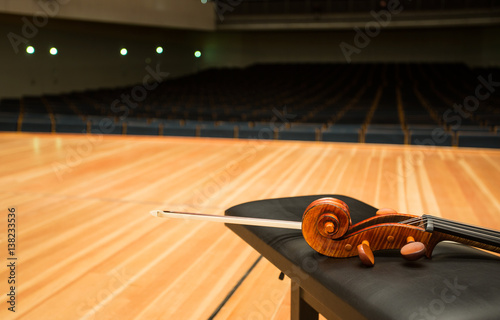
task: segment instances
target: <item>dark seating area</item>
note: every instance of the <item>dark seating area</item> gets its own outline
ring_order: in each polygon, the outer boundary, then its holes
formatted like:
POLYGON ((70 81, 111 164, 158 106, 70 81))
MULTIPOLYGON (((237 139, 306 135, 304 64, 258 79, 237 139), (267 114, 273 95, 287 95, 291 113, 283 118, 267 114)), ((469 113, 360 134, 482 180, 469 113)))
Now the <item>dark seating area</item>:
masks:
POLYGON ((134 87, 96 90, 57 95, 29 96, 18 99, 0 99, 0 131, 6 131, 147 135, 313 141, 477 147, 499 147, 500 105, 500 93, 494 88, 481 88, 482 97, 476 97, 477 87, 484 86, 486 79, 500 79, 500 71, 496 69, 472 69, 463 64, 261 64, 244 68, 208 69, 192 75, 164 81, 153 90, 145 91, 147 95, 138 99, 134 87))

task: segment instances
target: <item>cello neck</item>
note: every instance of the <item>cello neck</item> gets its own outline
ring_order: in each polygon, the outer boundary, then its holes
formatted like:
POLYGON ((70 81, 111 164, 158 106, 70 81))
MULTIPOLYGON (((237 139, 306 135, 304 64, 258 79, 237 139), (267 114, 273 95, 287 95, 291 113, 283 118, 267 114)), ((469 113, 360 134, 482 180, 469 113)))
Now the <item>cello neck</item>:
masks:
POLYGON ((449 240, 459 242, 468 245, 496 252, 500 252, 500 232, 495 230, 485 228, 466 224, 438 217, 427 215, 423 215, 422 217, 426 223, 426 231, 431 232, 437 236, 436 243, 445 240, 449 240))

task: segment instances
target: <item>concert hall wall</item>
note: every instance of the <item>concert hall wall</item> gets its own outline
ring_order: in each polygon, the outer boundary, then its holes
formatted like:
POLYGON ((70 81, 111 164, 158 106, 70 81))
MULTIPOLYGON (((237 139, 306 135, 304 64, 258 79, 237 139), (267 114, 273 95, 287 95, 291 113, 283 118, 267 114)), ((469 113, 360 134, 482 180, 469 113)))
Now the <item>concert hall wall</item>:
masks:
MULTIPOLYGON (((159 28, 103 23, 56 20, 51 21, 27 42, 37 49, 34 55, 27 55, 24 43, 19 45, 17 54, 6 36, 12 32, 22 36, 23 24, 20 16, 9 15, 0 20, 0 33, 4 35, 0 59, 0 97, 18 97, 22 95, 55 94, 79 90, 125 86, 140 83, 147 74, 146 67, 158 68, 163 72, 169 72, 172 78, 213 67, 244 67, 255 63, 336 62, 346 63, 346 58, 339 47, 341 43, 355 45, 356 32, 352 30, 333 31, 201 31, 167 28, 159 28), (59 49, 58 56, 52 56, 47 52, 52 45, 59 49), (124 57, 118 53, 122 47, 127 47, 128 55, 124 57), (164 53, 159 55, 154 51, 159 44, 164 48, 164 53), (193 54, 196 49, 202 52, 201 58, 196 59, 193 54)), ((430 29, 424 28, 400 29, 382 29, 379 35, 370 39, 367 45, 349 56, 353 63, 377 62, 463 62, 470 66, 500 66, 500 27, 463 27, 430 29)))

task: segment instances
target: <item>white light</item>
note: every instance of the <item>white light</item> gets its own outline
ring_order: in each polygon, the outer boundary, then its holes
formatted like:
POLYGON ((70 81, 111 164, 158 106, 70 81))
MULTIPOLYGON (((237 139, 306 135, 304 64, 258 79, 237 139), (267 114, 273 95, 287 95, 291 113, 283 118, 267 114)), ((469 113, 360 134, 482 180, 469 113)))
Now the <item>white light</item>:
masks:
POLYGON ((29 46, 26 48, 26 52, 29 54, 33 54, 35 51, 34 47, 33 46, 29 46))
POLYGON ((156 49, 156 51, 159 55, 160 54, 163 52, 163 48, 160 46, 159 45, 156 49))
POLYGON ((49 49, 49 51, 51 55, 57 55, 58 51, 57 48, 53 47, 49 49))
POLYGON ((120 51, 120 54, 123 56, 127 55, 128 52, 126 48, 122 48, 120 51))

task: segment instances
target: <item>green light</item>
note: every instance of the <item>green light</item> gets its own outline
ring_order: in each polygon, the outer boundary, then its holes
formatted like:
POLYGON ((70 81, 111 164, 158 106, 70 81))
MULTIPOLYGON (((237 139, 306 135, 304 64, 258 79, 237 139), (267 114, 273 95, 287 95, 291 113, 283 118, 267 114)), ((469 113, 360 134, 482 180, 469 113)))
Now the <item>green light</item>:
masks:
POLYGON ((201 0, 202 5, 203 4, 206 4, 207 2, 207 0, 201 0))
POLYGON ((57 55, 58 51, 57 48, 53 47, 49 49, 49 51, 51 55, 57 55))
POLYGON ((159 45, 156 49, 156 52, 159 54, 163 53, 163 48, 160 46, 159 45))
POLYGON ((33 46, 29 46, 26 48, 26 52, 29 54, 34 54, 35 50, 33 46))
POLYGON ((194 55, 196 58, 200 58, 201 56, 201 52, 200 51, 196 51, 195 50, 194 55))
POLYGON ((120 54, 123 56, 127 55, 128 52, 126 48, 122 48, 120 51, 120 54))

